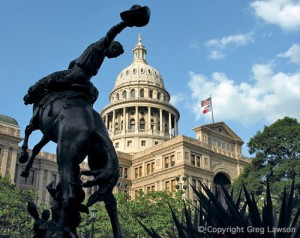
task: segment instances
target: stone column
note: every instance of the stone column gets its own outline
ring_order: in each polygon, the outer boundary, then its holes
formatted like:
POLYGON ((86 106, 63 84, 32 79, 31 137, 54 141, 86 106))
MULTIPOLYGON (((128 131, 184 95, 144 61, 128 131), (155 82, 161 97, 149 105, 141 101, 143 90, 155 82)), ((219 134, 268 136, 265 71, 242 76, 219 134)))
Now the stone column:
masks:
POLYGON ((151 132, 151 108, 149 105, 148 110, 148 123, 147 121, 148 132, 151 132))
POLYGON ((124 107, 123 110, 123 122, 122 135, 125 135, 125 130, 127 121, 126 118, 126 107, 124 107))
POLYGON ((108 114, 106 114, 105 117, 105 125, 107 129, 109 129, 108 126, 108 114))
POLYGON ((38 189, 38 203, 43 202, 43 201, 42 198, 43 200, 42 194, 43 196, 43 192, 46 188, 42 185, 44 185, 44 169, 45 168, 41 167, 37 170, 37 173, 34 179, 36 181, 34 181, 36 185, 36 186, 38 189))
POLYGON ((5 176, 6 172, 8 158, 8 154, 9 148, 4 146, 3 148, 3 152, 2 161, 0 174, 3 176, 5 176))
POLYGON ((12 154, 10 169, 10 177, 12 181, 15 181, 15 177, 14 179, 15 173, 16 164, 17 156, 17 150, 15 149, 13 149, 12 154))
POLYGON ((174 118, 174 136, 175 138, 178 134, 178 121, 175 115, 174 118))
POLYGON ((162 118, 162 110, 160 107, 159 111, 160 121, 160 135, 164 135, 161 133, 163 132, 162 128, 163 130, 162 125, 163 125, 162 118))
POLYGON ((172 115, 170 111, 169 114, 169 137, 172 138, 172 119, 171 121, 172 115))
POLYGON ((125 119, 126 123, 124 124, 125 130, 125 134, 128 130, 129 126, 129 113, 128 112, 129 108, 128 107, 126 111, 126 115, 125 119))
POLYGON ((113 110, 112 113, 112 135, 114 135, 115 131, 115 110, 113 110))
POLYGON ((139 125, 139 119, 138 106, 136 106, 135 109, 135 133, 137 134, 138 133, 139 125))

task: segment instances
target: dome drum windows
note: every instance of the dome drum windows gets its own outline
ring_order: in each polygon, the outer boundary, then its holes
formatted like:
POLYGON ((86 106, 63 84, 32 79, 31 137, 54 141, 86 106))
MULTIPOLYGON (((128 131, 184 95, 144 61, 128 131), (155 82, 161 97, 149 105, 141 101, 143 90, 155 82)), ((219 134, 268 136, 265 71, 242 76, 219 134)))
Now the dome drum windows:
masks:
POLYGON ((122 98, 125 99, 127 98, 127 93, 125 89, 122 93, 122 98))
POLYGON ((151 88, 148 93, 149 98, 153 98, 153 90, 151 88))
POLYGON ((135 98, 135 89, 132 89, 130 92, 130 96, 131 98, 135 98))
POLYGON ((144 118, 142 118, 140 119, 139 128, 141 132, 144 132, 146 128, 146 123, 144 118))
POLYGON ((140 97, 143 98, 144 96, 144 89, 140 89, 140 97))
POLYGON ((129 131, 131 132, 135 130, 135 119, 130 119, 129 126, 129 131))

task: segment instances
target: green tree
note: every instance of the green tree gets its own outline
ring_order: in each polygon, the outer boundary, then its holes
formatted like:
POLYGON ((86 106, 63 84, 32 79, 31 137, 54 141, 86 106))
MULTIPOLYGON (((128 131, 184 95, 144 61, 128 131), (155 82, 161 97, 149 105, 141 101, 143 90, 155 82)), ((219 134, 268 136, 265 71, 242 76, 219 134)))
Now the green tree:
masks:
POLYGON ((250 140, 248 144, 250 154, 255 156, 249 165, 245 168, 243 173, 234 183, 234 187, 241 187, 242 182, 245 184, 249 191, 257 195, 262 195, 264 189, 266 177, 269 179, 272 189, 272 194, 275 194, 274 198, 280 200, 283 189, 291 185, 293 177, 295 176, 295 181, 296 197, 299 203, 300 181, 300 123, 295 119, 287 117, 278 120, 269 126, 265 126, 262 132, 258 131, 250 140))
MULTIPOLYGON (((157 231, 163 236, 169 232, 173 232, 175 228, 169 204, 179 217, 182 215, 183 205, 181 193, 170 193, 158 191, 157 192, 141 193, 136 199, 132 200, 129 199, 128 194, 122 193, 116 195, 118 203, 118 208, 119 218, 123 236, 125 237, 132 238, 146 237, 148 236, 144 229, 138 222, 138 220, 157 231)), ((110 221, 104 206, 103 203, 96 203, 90 210, 94 208, 97 210, 97 218, 95 222, 95 238, 108 238, 112 237, 112 233, 110 221)), ((92 227, 91 221, 88 215, 83 215, 82 222, 79 230, 82 233, 82 237, 88 237, 92 227)))
POLYGON ((13 236, 20 237, 28 238, 32 236, 32 230, 33 220, 30 216, 27 211, 27 203, 33 200, 34 196, 34 192, 32 191, 18 189, 14 184, 12 184, 8 177, 0 177, 0 234, 4 234, 13 236))

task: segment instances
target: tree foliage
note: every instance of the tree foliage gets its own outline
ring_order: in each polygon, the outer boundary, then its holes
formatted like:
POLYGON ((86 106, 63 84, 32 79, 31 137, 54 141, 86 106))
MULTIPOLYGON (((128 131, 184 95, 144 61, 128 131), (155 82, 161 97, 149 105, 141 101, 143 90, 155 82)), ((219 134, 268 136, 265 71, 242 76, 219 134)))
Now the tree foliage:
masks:
MULTIPOLYGON (((180 216, 183 209, 183 205, 181 193, 170 193, 158 191, 156 192, 150 192, 146 194, 140 193, 139 197, 133 200, 129 200, 128 194, 122 193, 116 195, 118 203, 118 213, 123 236, 129 238, 147 237, 147 233, 139 223, 138 220, 157 231, 164 236, 169 232, 174 231, 174 224, 169 205, 173 208, 176 214, 180 216)), ((110 221, 104 206, 103 203, 96 203, 90 210, 94 208, 97 210, 97 218, 94 225, 95 234, 95 238, 108 238, 112 237, 112 231, 110 221)), ((89 216, 83 216, 82 222, 79 230, 82 234, 82 237, 88 237, 92 228, 92 224, 89 216)))
POLYGON ((263 131, 258 131, 250 140, 248 144, 250 154, 255 156, 252 160, 251 164, 247 167, 245 169, 243 173, 234 183, 234 187, 240 187, 243 182, 248 189, 248 190, 257 195, 261 195, 265 184, 266 178, 267 176, 272 186, 272 192, 279 200, 284 187, 291 185, 293 177, 295 176, 295 192, 299 202, 300 182, 300 123, 295 119, 287 117, 278 120, 269 126, 264 127, 263 131))
POLYGON ((12 184, 8 177, 0 177, 0 234, 11 235, 11 236, 27 238, 32 236, 32 219, 27 211, 27 203, 33 200, 34 196, 34 191, 24 190, 19 189, 13 184, 12 184))

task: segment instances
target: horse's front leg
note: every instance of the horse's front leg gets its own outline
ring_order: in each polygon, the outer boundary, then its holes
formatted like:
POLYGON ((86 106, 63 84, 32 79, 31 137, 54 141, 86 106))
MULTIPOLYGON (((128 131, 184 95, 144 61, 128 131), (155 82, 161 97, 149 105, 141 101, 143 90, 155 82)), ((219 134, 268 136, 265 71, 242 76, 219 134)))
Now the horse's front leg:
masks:
POLYGON ((44 135, 40 141, 34 147, 32 151, 32 154, 29 160, 26 165, 25 169, 22 171, 21 176, 23 177, 27 177, 29 176, 29 172, 32 167, 33 163, 35 158, 41 150, 50 140, 44 135))

